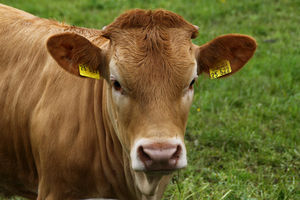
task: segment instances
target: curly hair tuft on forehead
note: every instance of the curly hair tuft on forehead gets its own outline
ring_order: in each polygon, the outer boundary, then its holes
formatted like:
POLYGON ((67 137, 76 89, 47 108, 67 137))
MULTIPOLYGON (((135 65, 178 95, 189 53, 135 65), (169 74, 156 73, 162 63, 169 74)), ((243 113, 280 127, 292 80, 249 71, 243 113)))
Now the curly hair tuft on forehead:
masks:
POLYGON ((191 34, 191 38, 197 37, 198 29, 193 25, 185 20, 184 18, 177 14, 163 9, 151 10, 135 9, 126 12, 115 19, 115 21, 106 27, 104 31, 104 36, 109 37, 110 33, 116 30, 125 29, 140 28, 149 30, 157 28, 165 29, 170 28, 182 28, 188 30, 191 34))

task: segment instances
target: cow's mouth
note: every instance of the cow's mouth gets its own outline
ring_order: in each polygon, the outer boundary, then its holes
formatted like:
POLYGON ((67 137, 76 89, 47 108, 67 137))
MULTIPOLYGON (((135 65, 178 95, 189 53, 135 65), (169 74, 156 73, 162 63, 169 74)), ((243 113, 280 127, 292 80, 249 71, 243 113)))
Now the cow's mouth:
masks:
POLYGON ((151 171, 147 170, 143 172, 146 173, 146 174, 151 176, 152 175, 169 175, 178 170, 180 169, 174 169, 170 170, 153 170, 151 171))

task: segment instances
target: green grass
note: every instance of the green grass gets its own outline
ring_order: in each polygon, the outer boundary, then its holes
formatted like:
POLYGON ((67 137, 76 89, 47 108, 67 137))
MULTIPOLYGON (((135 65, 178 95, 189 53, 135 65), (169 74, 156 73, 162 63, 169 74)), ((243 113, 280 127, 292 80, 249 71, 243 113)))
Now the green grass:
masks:
POLYGON ((80 26, 100 28, 109 23, 122 12, 131 8, 164 8, 178 13, 186 19, 200 27, 200 35, 193 41, 197 44, 202 44, 219 35, 230 33, 240 33, 252 35, 258 41, 258 48, 255 55, 245 68, 230 78, 218 80, 210 80, 206 77, 201 76, 196 87, 194 102, 191 111, 186 136, 186 142, 188 153, 189 166, 175 175, 165 194, 164 199, 185 200, 197 200, 201 199, 218 200, 300 200, 300 194, 300 60, 300 0, 229 0, 225 1, 217 0, 159 0, 130 1, 120 0, 109 1, 83 0, 77 1, 67 0, 63 1, 59 0, 0 0, 0 2, 22 9, 42 17, 51 18, 80 26))

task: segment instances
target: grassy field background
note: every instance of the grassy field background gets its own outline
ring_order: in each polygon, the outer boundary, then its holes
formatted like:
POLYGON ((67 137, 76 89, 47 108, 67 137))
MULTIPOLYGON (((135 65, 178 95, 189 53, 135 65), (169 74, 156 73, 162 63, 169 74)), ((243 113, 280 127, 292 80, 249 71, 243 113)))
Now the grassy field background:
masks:
POLYGON ((202 44, 219 35, 230 33, 239 33, 248 34, 256 38, 258 45, 256 54, 243 70, 231 77, 219 80, 210 80, 202 75, 197 83, 195 96, 189 119, 186 137, 189 165, 187 169, 176 173, 165 194, 164 199, 189 200, 198 200, 202 199, 213 200, 300 200, 300 63, 300 0, 173 0, 146 0, 142 1, 138 0, 77 0, 0 0, 4 4, 10 5, 42 17, 54 19, 78 26, 101 28, 109 23, 122 12, 132 8, 144 8, 148 9, 163 8, 176 12, 192 23, 198 25, 200 29, 198 38, 193 41, 197 44, 202 44))

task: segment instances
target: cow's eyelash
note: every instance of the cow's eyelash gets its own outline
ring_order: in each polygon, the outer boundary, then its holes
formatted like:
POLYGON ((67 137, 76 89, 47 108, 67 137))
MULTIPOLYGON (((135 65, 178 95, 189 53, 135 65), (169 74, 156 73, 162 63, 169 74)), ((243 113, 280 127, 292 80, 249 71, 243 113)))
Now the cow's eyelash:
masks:
POLYGON ((193 86, 195 82, 195 79, 193 79, 190 84, 189 87, 189 89, 193 89, 193 86))
POLYGON ((197 80, 198 77, 195 77, 190 83, 188 88, 191 89, 193 89, 194 85, 197 80))

